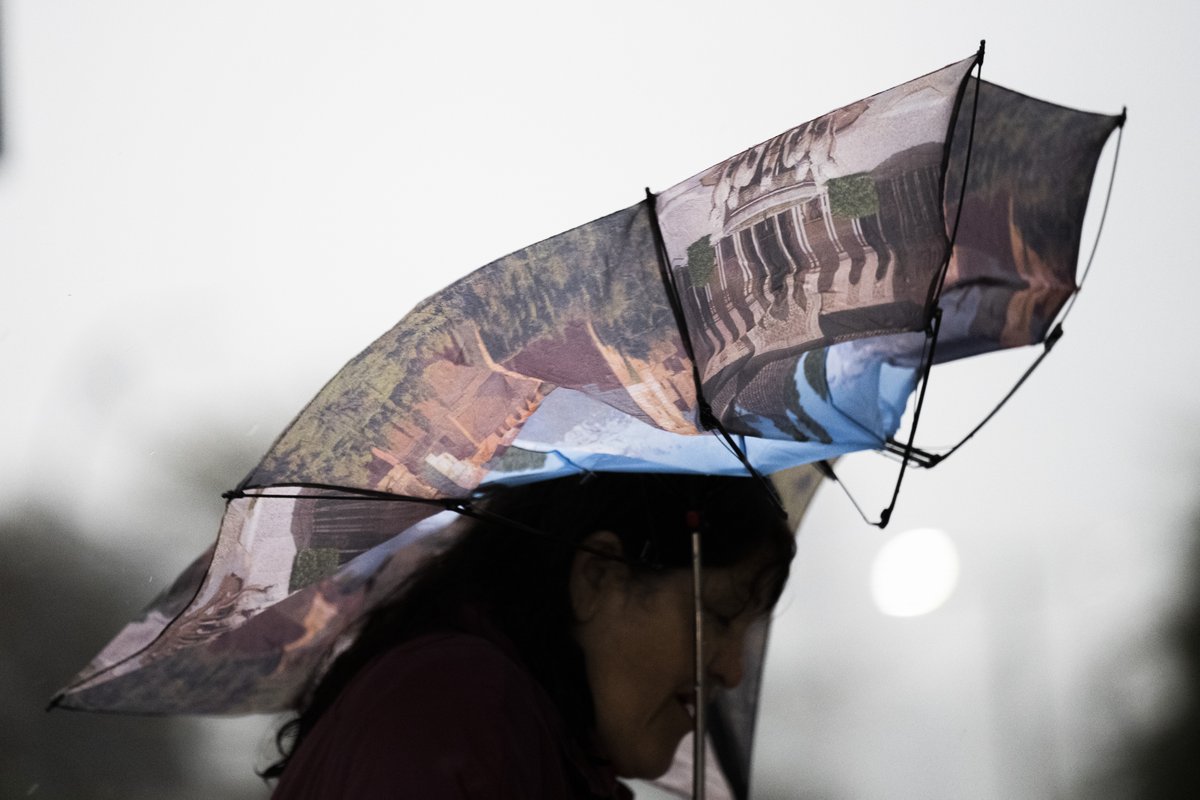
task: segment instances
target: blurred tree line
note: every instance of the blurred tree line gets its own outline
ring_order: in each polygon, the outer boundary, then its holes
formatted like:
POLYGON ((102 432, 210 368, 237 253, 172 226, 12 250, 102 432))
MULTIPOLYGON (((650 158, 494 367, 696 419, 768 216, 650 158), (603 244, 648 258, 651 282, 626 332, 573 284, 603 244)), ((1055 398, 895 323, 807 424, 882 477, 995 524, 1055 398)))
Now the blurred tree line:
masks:
POLYGON ((91 714, 45 709, 51 697, 84 666, 133 614, 146 587, 131 582, 142 581, 146 571, 97 546, 48 509, 33 506, 0 518, 0 585, 4 596, 0 608, 0 798, 65 798, 71 800, 110 798, 115 800, 265 797, 266 788, 253 792, 252 776, 224 776, 204 767, 205 742, 199 725, 194 719, 91 714))
POLYGON ((69 520, 72 498, 65 498, 61 507, 31 499, 0 511, 0 726, 0 798, 195 800, 216 797, 243 800, 267 797, 267 787, 253 774, 254 754, 240 753, 241 763, 229 765, 214 755, 213 738, 234 731, 228 724, 187 717, 156 717, 84 713, 61 709, 46 711, 49 701, 162 588, 154 579, 171 580, 169 563, 197 555, 215 536, 223 489, 229 488, 254 459, 257 445, 227 430, 161 441, 152 467, 158 479, 155 500, 142 500, 148 513, 136 517, 146 530, 121 536, 121 546, 106 545, 101 535, 69 520))
POLYGON ((1179 677, 1174 694, 1157 724, 1147 730, 1130 730, 1118 744, 1118 749, 1107 764, 1098 769, 1077 797, 1084 798, 1104 797, 1125 800, 1195 800, 1200 797, 1200 507, 1193 514, 1188 539, 1189 550, 1183 554, 1181 584, 1186 590, 1172 617, 1165 621, 1165 632, 1179 677))

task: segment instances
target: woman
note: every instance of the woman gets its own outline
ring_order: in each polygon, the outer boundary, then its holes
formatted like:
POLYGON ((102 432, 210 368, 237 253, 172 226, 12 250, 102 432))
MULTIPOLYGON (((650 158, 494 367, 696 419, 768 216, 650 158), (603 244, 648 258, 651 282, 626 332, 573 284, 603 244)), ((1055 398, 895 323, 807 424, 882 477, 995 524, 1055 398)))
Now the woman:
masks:
POLYGON ((709 686, 728 689, 740 683, 745 634, 752 623, 771 610, 786 580, 795 545, 783 514, 764 484, 749 478, 598 473, 494 491, 462 538, 403 591, 368 615, 354 644, 336 660, 299 717, 280 733, 285 757, 266 774, 280 777, 275 799, 398 796, 420 798, 630 798, 616 777, 655 778, 667 770, 682 738, 692 729, 695 706, 693 653, 694 621, 690 531, 698 525, 703 543, 703 630, 709 686))

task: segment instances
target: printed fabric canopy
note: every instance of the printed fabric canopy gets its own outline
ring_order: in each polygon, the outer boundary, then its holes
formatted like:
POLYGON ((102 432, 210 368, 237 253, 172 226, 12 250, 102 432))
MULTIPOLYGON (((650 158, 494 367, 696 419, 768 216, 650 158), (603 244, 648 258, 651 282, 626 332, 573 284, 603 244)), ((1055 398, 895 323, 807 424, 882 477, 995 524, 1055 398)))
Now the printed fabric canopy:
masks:
POLYGON ((654 197, 501 258, 429 297, 343 368, 300 413, 230 498, 217 543, 95 658, 55 700, 68 708, 138 712, 248 713, 287 709, 317 675, 348 625, 453 538, 454 502, 486 483, 536 480, 581 471, 611 470, 745 473, 739 453, 762 474, 883 445, 894 432, 924 366, 934 308, 941 308, 937 361, 1042 341, 1075 286, 1081 227, 1099 151, 1123 117, 1084 113, 1041 102, 970 76, 981 54, 808 121, 713 166, 654 197))

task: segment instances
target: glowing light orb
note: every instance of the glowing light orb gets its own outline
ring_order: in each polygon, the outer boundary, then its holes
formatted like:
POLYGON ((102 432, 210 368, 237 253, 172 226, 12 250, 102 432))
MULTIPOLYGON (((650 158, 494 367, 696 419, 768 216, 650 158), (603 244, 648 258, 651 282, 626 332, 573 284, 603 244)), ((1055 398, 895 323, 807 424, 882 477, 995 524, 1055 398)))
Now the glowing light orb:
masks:
POLYGON ((871 593, 877 608, 886 615, 898 617, 911 617, 930 613, 938 608, 951 596, 958 582, 960 565, 957 549, 949 536, 941 530, 925 528, 911 530, 898 534, 886 542, 877 554, 872 566, 870 580, 871 593))

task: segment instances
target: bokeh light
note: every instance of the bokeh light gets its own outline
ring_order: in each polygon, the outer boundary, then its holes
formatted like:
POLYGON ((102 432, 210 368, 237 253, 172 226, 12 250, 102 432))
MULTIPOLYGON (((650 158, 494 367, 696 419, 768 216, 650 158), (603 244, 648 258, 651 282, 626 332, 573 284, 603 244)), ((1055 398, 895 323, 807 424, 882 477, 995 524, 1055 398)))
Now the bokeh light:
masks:
POLYGON ((909 617, 927 614, 942 606, 953 593, 958 581, 960 566, 957 548, 951 538, 943 531, 931 527, 905 531, 888 540, 878 552, 872 565, 870 580, 871 593, 877 608, 886 615, 897 617, 909 617))

